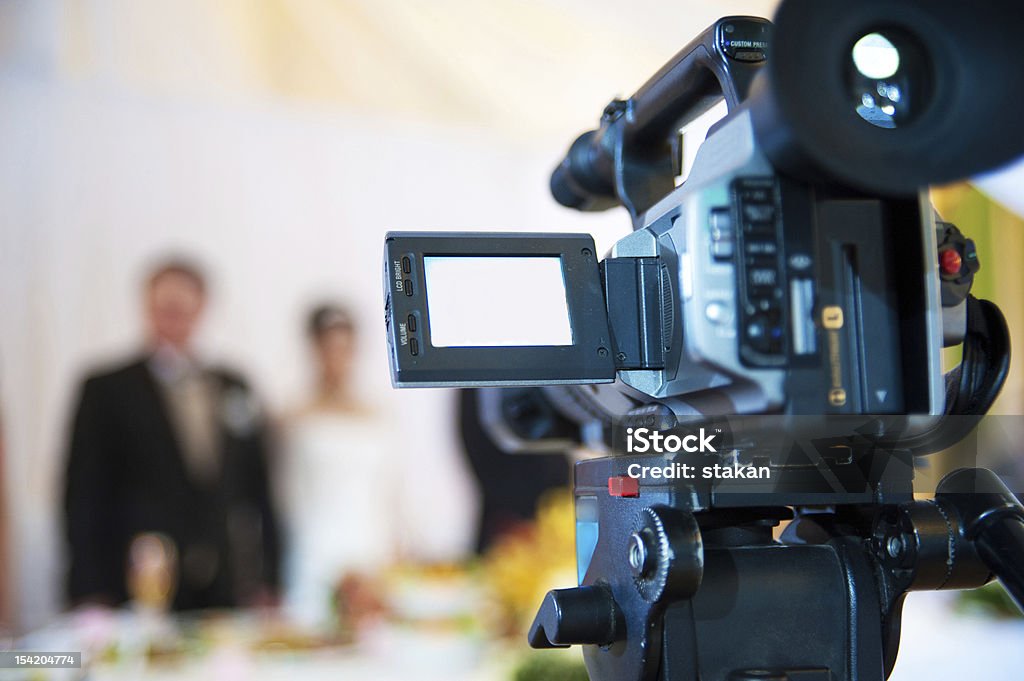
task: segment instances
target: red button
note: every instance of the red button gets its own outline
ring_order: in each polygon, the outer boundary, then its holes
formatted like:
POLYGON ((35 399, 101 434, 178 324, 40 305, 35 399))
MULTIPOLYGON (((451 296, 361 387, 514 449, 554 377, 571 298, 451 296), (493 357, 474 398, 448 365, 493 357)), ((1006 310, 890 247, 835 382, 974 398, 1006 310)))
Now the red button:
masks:
POLYGON ((948 248, 940 252, 940 267, 944 275, 956 275, 960 273, 962 266, 962 258, 959 252, 954 248, 948 248))
POLYGON ((639 496, 639 481, 635 478, 627 476, 614 476, 608 478, 608 487, 609 495, 615 497, 621 497, 634 498, 639 496))

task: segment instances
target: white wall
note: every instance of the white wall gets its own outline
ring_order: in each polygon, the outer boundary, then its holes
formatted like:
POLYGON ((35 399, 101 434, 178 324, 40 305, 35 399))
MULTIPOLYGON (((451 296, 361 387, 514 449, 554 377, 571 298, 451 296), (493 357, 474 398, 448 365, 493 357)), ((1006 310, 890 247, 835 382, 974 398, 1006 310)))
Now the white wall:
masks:
POLYGON ((452 437, 451 395, 437 391, 395 393, 390 389, 383 342, 380 273, 382 234, 388 229, 604 229, 603 244, 628 227, 625 215, 585 218, 556 208, 547 196, 546 175, 554 156, 549 145, 536 150, 510 147, 484 131, 421 127, 256 104, 207 104, 146 97, 92 84, 72 85, 10 75, 0 78, 0 372, 0 395, 5 431, 17 598, 22 627, 37 626, 57 609, 63 568, 57 515, 62 452, 73 389, 86 368, 135 348, 139 342, 138 287, 147 262, 169 250, 197 255, 213 275, 214 302, 204 331, 203 347, 248 373, 275 411, 283 409, 303 393, 307 368, 301 328, 309 304, 321 297, 343 297, 355 307, 364 331, 359 379, 367 399, 394 413, 395 432, 410 443, 397 467, 410 507, 428 510, 409 518, 413 550, 429 557, 451 557, 466 549, 473 529, 474 495, 452 437))

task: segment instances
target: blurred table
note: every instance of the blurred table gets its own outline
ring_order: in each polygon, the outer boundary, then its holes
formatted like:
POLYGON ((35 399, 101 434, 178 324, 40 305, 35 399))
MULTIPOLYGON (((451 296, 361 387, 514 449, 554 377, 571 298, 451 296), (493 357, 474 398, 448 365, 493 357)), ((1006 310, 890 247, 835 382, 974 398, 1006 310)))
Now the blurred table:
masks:
MULTIPOLYGON (((138 636, 156 625, 128 612, 120 612, 105 620, 80 613, 65 615, 51 625, 26 637, 17 647, 28 650, 73 651, 93 649, 92 659, 85 670, 0 670, 0 681, 174 681, 185 679, 228 681, 309 681, 369 678, 374 681, 510 681, 517 663, 529 652, 523 639, 496 641, 474 634, 384 624, 363 635, 357 643, 290 649, 283 644, 278 648, 266 631, 269 620, 243 611, 215 618, 210 640, 200 649, 168 655, 145 655, 131 649, 138 644, 138 636), (123 651, 113 658, 96 647, 112 635, 118 638, 123 651)), ((997 619, 958 612, 954 607, 955 593, 911 593, 905 606, 899 656, 891 681, 959 681, 966 678, 981 681, 1020 681, 1024 667, 1024 619, 997 619)), ((541 655, 555 655, 557 651, 544 651, 541 655)))
POLYGON ((215 679, 219 681, 311 681, 349 679, 371 679, 375 681, 408 681, 412 679, 443 679, 455 681, 507 681, 511 676, 511 665, 507 654, 484 660, 468 668, 453 669, 447 665, 435 666, 428 662, 408 657, 398 650, 390 651, 390 655, 350 651, 319 652, 310 654, 266 653, 253 657, 242 651, 221 650, 200 661, 190 662, 175 666, 98 666, 87 678, 99 681, 176 681, 183 679, 215 679))
POLYGON ((447 681, 508 681, 519 656, 526 650, 525 642, 492 641, 475 634, 453 631, 433 631, 386 623, 371 628, 353 643, 311 643, 306 647, 292 647, 300 640, 294 632, 283 638, 280 620, 244 612, 220 614, 208 620, 145 617, 125 611, 111 612, 70 613, 20 641, 18 649, 41 651, 84 651, 84 669, 0 670, 0 681, 67 681, 85 679, 100 681, 175 681, 181 679, 247 681, 371 679, 375 681, 443 679, 447 681), (154 651, 151 643, 165 644, 181 631, 190 632, 185 638, 193 638, 169 651, 154 651), (204 641, 194 633, 200 627, 205 628, 204 641), (161 631, 169 632, 163 641, 161 631))

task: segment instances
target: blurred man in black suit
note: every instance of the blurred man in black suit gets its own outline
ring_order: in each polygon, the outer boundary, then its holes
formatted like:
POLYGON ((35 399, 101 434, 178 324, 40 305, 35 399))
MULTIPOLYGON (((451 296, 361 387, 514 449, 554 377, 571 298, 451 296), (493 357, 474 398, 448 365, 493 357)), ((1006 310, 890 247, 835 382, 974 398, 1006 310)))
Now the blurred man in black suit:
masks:
POLYGON ((191 350, 191 342, 206 301, 206 286, 201 271, 184 261, 169 261, 152 270, 144 292, 149 337, 145 352, 113 370, 94 375, 84 382, 74 420, 66 473, 65 525, 70 548, 68 595, 72 603, 120 604, 129 597, 127 569, 130 547, 135 538, 155 534, 168 546, 168 560, 172 575, 173 605, 176 609, 224 607, 264 601, 275 592, 278 574, 278 538, 269 489, 265 424, 252 393, 237 374, 203 365, 191 350))

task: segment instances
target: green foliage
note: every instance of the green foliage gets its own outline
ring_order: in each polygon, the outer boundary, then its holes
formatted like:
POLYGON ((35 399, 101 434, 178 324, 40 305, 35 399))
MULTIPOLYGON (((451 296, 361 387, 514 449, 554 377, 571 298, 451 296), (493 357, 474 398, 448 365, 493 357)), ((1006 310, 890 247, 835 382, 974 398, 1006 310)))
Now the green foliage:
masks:
POLYGON ((527 656, 514 672, 512 681, 590 681, 585 666, 580 658, 562 655, 555 651, 545 651, 527 656))
POLYGON ((999 618, 1020 618, 1024 616, 1000 583, 994 582, 981 588, 962 592, 959 596, 957 602, 957 609, 963 612, 981 614, 999 618))

